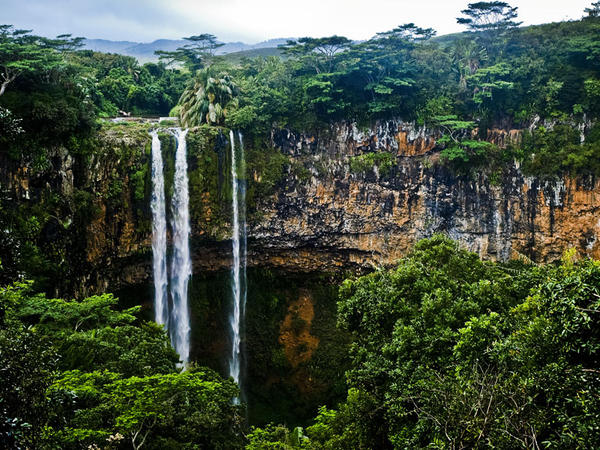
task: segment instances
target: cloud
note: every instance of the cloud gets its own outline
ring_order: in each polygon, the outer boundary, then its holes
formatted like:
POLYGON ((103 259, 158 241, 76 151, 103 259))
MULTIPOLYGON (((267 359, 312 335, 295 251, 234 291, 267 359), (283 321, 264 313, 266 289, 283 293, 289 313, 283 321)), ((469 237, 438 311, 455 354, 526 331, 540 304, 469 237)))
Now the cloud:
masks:
MULTIPOLYGON (((309 0, 300 1, 276 0, 83 0, 3 0, 3 21, 24 28, 32 28, 36 33, 51 36, 63 33, 116 40, 150 41, 160 38, 178 38, 192 34, 211 33, 226 41, 240 40, 255 42, 273 37, 343 35, 356 39, 366 39, 381 31, 389 30, 402 23, 413 22, 424 27, 432 27, 442 34, 461 30, 455 19, 468 2, 460 0, 426 0, 419 2, 412 0, 309 0)), ((510 3, 519 7, 520 18, 527 24, 548 22, 581 17, 584 8, 590 4, 591 0, 519 0, 510 3)))

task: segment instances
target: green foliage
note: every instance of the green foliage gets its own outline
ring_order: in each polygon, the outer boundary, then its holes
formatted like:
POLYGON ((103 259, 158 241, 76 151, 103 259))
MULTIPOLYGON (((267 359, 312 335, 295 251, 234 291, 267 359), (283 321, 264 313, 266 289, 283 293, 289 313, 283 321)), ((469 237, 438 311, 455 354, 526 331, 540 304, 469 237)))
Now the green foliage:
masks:
POLYGON ((502 31, 520 25, 520 22, 518 23, 513 20, 517 17, 517 13, 518 7, 511 7, 508 3, 500 1, 492 1, 488 2, 480 2, 470 3, 466 9, 461 12, 465 17, 457 18, 457 22, 467 26, 471 31, 480 32, 495 31, 493 32, 502 31))
MULTIPOLYGON (((510 73, 510 66, 504 63, 500 63, 493 66, 481 69, 467 77, 467 83, 473 86, 474 92, 473 101, 481 107, 487 107, 489 102, 494 102, 496 92, 514 88, 514 83, 505 80, 510 73)), ((559 89, 563 85, 559 85, 559 89)))
POLYGON ((4 441, 36 448, 76 448, 105 445, 107 441, 127 440, 135 448, 177 448, 194 445, 211 448, 241 448, 241 408, 230 401, 239 394, 232 381, 224 381, 212 370, 190 366, 182 373, 177 368, 178 356, 171 347, 164 329, 153 323, 139 322, 135 315, 140 307, 121 311, 114 309, 118 301, 111 295, 96 296, 77 301, 51 299, 29 293, 29 284, 16 284, 0 290, 0 303, 3 315, 0 324, 0 364, 4 382, 0 391, 0 432, 4 441))
POLYGON ((258 202, 262 199, 273 193, 275 188, 284 179, 284 171, 289 162, 289 158, 276 149, 269 147, 255 147, 253 146, 246 151, 246 179, 248 180, 247 191, 247 198, 248 212, 252 214, 257 212, 258 202))
POLYGON ((0 371, 2 378, 0 385, 0 441, 8 448, 27 447, 38 448, 42 441, 43 428, 48 418, 50 407, 46 392, 53 379, 56 368, 56 353, 54 348, 50 348, 33 332, 13 317, 13 308, 19 300, 18 292, 4 290, 0 291, 0 371))
POLYGON ((203 123, 214 125, 222 124, 228 113, 228 109, 236 105, 235 99, 237 87, 230 75, 225 72, 218 72, 213 68, 207 68, 197 72, 195 80, 185 89, 180 100, 180 106, 179 115, 181 123, 186 126, 197 126, 203 123))
MULTIPOLYGON (((584 105, 588 114, 596 110, 582 101, 585 80, 597 78, 598 68, 596 56, 600 50, 597 43, 598 24, 594 21, 573 22, 514 29, 516 9, 503 2, 479 2, 471 4, 469 22, 480 29, 476 33, 431 40, 432 32, 410 24, 403 25, 361 43, 351 44, 336 36, 319 39, 306 38, 290 42, 283 48, 288 58, 284 61, 247 60, 235 74, 241 87, 240 105, 253 105, 245 113, 258 121, 316 128, 325 123, 344 118, 366 123, 374 119, 400 116, 406 119, 416 118, 423 124, 434 115, 455 114, 468 120, 476 120, 483 131, 488 127, 512 119, 520 123, 528 122, 535 114, 551 117, 572 113, 574 105, 584 105), (434 105, 441 92, 448 99, 434 105)), ((592 101, 593 84, 588 83, 592 101)))
POLYGON ((191 367, 183 373, 162 374, 144 377, 121 378, 117 373, 96 371, 87 373, 76 371, 65 372, 50 388, 51 395, 58 396, 63 395, 72 397, 76 404, 74 414, 70 420, 71 426, 59 434, 65 443, 99 443, 116 432, 126 437, 133 447, 162 448, 193 444, 203 447, 219 449, 241 448, 239 406, 231 405, 231 399, 239 394, 232 381, 224 381, 213 371, 191 367))
POLYGON ((174 51, 158 51, 154 52, 159 56, 159 59, 167 62, 167 66, 175 63, 183 65, 187 69, 193 74, 198 70, 209 66, 212 62, 216 50, 225 44, 219 43, 214 35, 210 34, 202 34, 182 38, 188 41, 188 44, 178 48, 174 51))
POLYGON ((30 30, 24 30, 16 29, 11 25, 0 25, 0 96, 4 94, 8 85, 12 83, 20 76, 30 73, 41 71, 50 71, 59 62, 59 55, 54 49, 46 45, 49 42, 43 38, 30 34, 30 30))
POLYGON ((284 126, 289 122, 294 109, 294 90, 297 86, 292 76, 289 65, 276 57, 269 57, 265 59, 260 58, 250 61, 245 61, 237 77, 239 82, 240 92, 240 109, 232 111, 226 122, 234 128, 239 128, 256 130, 267 132, 275 121, 284 126), (247 123, 248 119, 253 122, 247 123))
POLYGON ((589 133, 589 139, 582 143, 579 130, 570 125, 564 124, 559 124, 550 129, 540 127, 530 132, 524 132, 521 143, 516 146, 523 162, 523 169, 526 173, 546 178, 555 176, 559 174, 583 175, 600 173, 600 143, 597 124, 589 133))
POLYGON ((481 262, 476 255, 459 249, 457 244, 440 235, 417 243, 412 254, 402 260, 396 268, 345 281, 341 286, 338 314, 339 325, 353 333, 354 341, 351 349, 352 367, 347 373, 350 386, 347 399, 334 410, 321 408, 314 424, 306 429, 307 440, 300 446, 278 447, 272 442, 286 443, 287 430, 268 428, 258 433, 274 448, 345 449, 358 448, 580 448, 599 445, 600 432, 597 424, 600 408, 595 392, 600 382, 597 369, 600 355, 600 338, 597 321, 600 317, 600 263, 593 261, 575 261, 573 252, 566 253, 561 266, 535 267, 514 262, 507 265, 481 262))
POLYGON ((350 168, 353 173, 365 173, 372 170, 377 167, 379 175, 386 177, 397 162, 394 154, 387 152, 378 152, 376 153, 367 153, 356 156, 350 157, 350 168))
POLYGON ((305 37, 297 40, 289 40, 286 45, 281 46, 284 54, 298 56, 307 64, 311 65, 317 74, 324 73, 331 73, 334 68, 336 54, 351 46, 351 40, 345 37, 335 35, 330 37, 316 38, 305 37))
POLYGON ((585 8, 584 12, 587 13, 588 17, 593 18, 595 18, 600 17, 600 2, 598 1, 597 1, 592 3, 590 7, 586 8, 585 8))
POLYGON ((485 166, 490 166, 497 150, 496 146, 486 141, 472 139, 472 131, 475 126, 475 122, 460 120, 456 115, 447 115, 443 116, 434 116, 434 121, 443 131, 443 135, 437 142, 445 147, 441 153, 442 160, 452 168, 459 175, 469 175, 473 169, 485 166))
POLYGON ((600 79, 591 78, 584 82, 585 98, 586 109, 594 114, 598 114, 600 111, 600 79))
POLYGON ((253 427, 248 436, 248 443, 245 447, 246 450, 262 450, 266 449, 275 450, 292 450, 304 448, 308 448, 308 438, 304 435, 302 427, 298 427, 291 431, 286 427, 282 425, 277 426, 270 424, 263 428, 253 427))
POLYGON ((377 429, 380 425, 378 421, 382 419, 373 397, 354 388, 350 388, 345 402, 339 405, 338 410, 332 410, 322 406, 312 425, 306 429, 311 442, 311 448, 326 450, 343 450, 381 448, 385 448, 386 443, 377 440, 377 429), (365 426, 357 427, 356 423, 361 423, 365 426))

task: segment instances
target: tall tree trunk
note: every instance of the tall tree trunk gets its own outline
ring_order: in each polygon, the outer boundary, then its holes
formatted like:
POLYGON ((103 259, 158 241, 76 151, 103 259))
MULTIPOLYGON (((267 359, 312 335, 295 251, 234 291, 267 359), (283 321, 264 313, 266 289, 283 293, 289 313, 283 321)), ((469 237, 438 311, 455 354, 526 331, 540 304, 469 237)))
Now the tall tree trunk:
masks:
POLYGON ((10 81, 7 80, 2 83, 0 87, 0 96, 3 95, 6 89, 6 88, 10 82, 10 81))

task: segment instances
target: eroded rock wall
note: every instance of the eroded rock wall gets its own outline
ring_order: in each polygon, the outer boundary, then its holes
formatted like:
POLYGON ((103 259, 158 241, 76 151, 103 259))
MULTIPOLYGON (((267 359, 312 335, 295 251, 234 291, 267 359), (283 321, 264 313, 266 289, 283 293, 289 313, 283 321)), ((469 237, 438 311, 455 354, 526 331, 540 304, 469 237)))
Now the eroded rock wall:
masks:
MULTIPOLYGON (((301 181, 290 172, 275 195, 259 205, 264 217, 250 225, 253 258, 263 264, 292 265, 304 269, 340 267, 366 267, 390 264, 407 253, 418 240, 438 232, 446 233, 484 258, 499 260, 522 257, 540 262, 549 262, 559 258, 564 250, 574 246, 582 256, 600 257, 598 234, 600 230, 600 183, 594 177, 541 180, 523 175, 515 161, 492 179, 484 172, 467 177, 457 177, 440 163, 435 131, 401 122, 390 121, 378 124, 371 130, 359 131, 353 124, 339 124, 326 136, 305 135, 282 131, 273 132, 273 143, 292 158, 305 166, 312 176, 301 181), (398 162, 384 175, 375 167, 360 173, 352 173, 349 160, 362 152, 393 152, 398 162)), ((501 146, 520 139, 518 130, 490 130, 489 139, 501 146)))
MULTIPOLYGON (((457 177, 440 162, 436 130, 399 121, 385 121, 363 129, 349 123, 340 123, 319 134, 304 134, 276 128, 267 139, 247 137, 248 172, 249 190, 256 192, 248 206, 248 265, 258 267, 275 267, 295 271, 322 271, 367 270, 375 266, 392 264, 408 252, 417 240, 442 231, 485 258, 503 260, 520 257, 546 263, 558 259, 564 250, 573 246, 581 255, 600 258, 600 182, 593 177, 541 180, 525 176, 515 162, 491 178, 485 171, 468 177, 457 177), (384 170, 376 164, 358 171, 351 169, 353 159, 365 154, 385 152, 392 155, 392 164, 384 170), (276 161, 280 161, 280 172, 268 174, 276 161), (268 150, 271 159, 261 159, 268 150), (269 190, 263 187, 269 178, 269 190)), ((96 149, 88 155, 72 155, 60 148, 51 155, 49 168, 40 172, 7 160, 0 170, 0 181, 8 205, 42 202, 48 190, 65 199, 62 206, 47 215, 48 240, 62 235, 67 255, 63 263, 71 268, 71 288, 81 295, 146 282, 151 278, 149 140, 148 125, 103 129, 96 149), (79 203, 90 203, 83 209, 79 203)), ((192 230, 192 249, 195 271, 213 271, 230 267, 230 204, 227 131, 202 127, 188 133, 192 230)), ((519 140, 519 130, 490 130, 489 140, 501 146, 519 140)), ((167 133, 162 134, 166 181, 171 177, 174 142, 167 133)))

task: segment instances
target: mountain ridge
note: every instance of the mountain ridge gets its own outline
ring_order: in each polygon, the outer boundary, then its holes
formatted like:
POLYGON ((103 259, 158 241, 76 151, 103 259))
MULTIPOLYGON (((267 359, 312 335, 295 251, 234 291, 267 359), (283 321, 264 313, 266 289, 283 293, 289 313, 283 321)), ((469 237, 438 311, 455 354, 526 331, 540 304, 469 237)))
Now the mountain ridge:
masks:
MULTIPOLYGON (((172 39, 158 39, 147 43, 131 41, 115 41, 104 39, 85 39, 83 48, 85 49, 107 53, 116 53, 134 57, 141 63, 158 61, 158 57, 153 53, 158 50, 167 51, 173 51, 180 47, 186 45, 189 41, 172 39)), ((222 43, 225 44, 216 51, 216 55, 222 55, 260 49, 275 48, 279 45, 284 44, 291 38, 274 38, 254 44, 247 44, 242 41, 222 43)))

